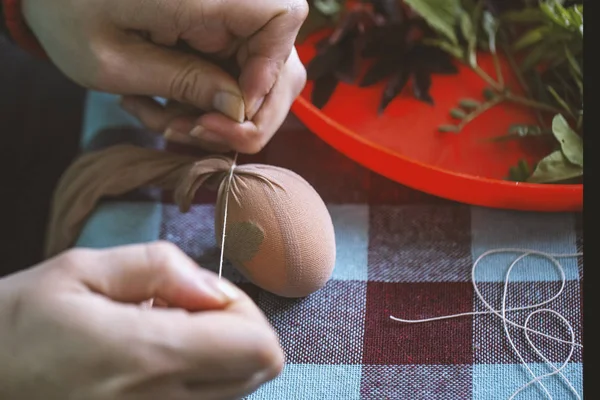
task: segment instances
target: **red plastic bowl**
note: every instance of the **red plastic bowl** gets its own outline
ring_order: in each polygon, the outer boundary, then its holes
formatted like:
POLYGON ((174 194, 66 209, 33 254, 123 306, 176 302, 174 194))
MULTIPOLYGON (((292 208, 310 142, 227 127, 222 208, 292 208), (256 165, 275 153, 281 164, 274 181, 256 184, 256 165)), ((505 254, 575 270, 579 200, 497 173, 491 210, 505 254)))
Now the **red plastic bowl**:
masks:
MULTIPOLYGON (((440 124, 454 123, 448 112, 463 98, 473 98, 483 101, 482 92, 486 86, 484 81, 466 66, 460 65, 459 75, 444 76, 436 75, 432 78, 431 94, 435 101, 434 107, 413 98, 410 83, 381 116, 376 113, 384 83, 366 89, 340 83, 328 104, 321 110, 312 105, 310 98, 313 85, 310 81, 292 107, 293 113, 312 131, 330 145, 350 158, 377 173, 410 187, 433 195, 468 204, 503 209, 555 212, 564 211, 581 211, 583 207, 583 185, 533 184, 505 181, 508 170, 524 158, 532 165, 549 153, 537 143, 518 141, 496 143, 484 140, 505 134, 513 123, 535 123, 535 116, 531 110, 515 104, 502 104, 481 115, 458 134, 437 132, 440 124)), ((306 64, 315 54, 313 43, 323 35, 314 36, 297 47, 300 58, 306 64)), ((495 76, 492 59, 483 55, 479 61, 481 67, 491 75, 495 76)), ((504 78, 513 88, 515 80, 507 65, 503 65, 504 78)))

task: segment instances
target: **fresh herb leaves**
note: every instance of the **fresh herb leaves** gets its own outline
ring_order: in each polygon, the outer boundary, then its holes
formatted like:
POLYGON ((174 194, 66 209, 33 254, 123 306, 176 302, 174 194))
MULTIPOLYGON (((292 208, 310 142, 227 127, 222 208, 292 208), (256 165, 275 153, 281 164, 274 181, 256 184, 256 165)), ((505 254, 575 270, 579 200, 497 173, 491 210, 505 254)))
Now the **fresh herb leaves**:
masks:
POLYGON ((422 34, 433 33, 421 18, 409 19, 398 0, 373 0, 373 8, 366 7, 362 4, 354 7, 341 15, 332 34, 316 44, 317 54, 307 66, 307 78, 315 83, 312 98, 313 104, 320 108, 325 107, 339 81, 366 87, 388 80, 382 94, 378 110, 381 114, 410 82, 412 86, 413 97, 433 106, 434 100, 430 93, 432 74, 457 74, 458 70, 451 56, 442 50, 419 43, 422 34), (358 75, 362 62, 369 58, 373 63, 360 80, 358 75))
POLYGON ((458 39, 456 33, 455 28, 460 18, 461 5, 459 0, 405 0, 405 3, 408 5, 418 14, 434 29, 446 38, 452 45, 458 45, 458 39))
MULTIPOLYGON (((538 162, 532 173, 525 162, 525 167, 523 166, 524 160, 520 164, 510 169, 508 179, 521 182, 540 183, 553 183, 578 182, 583 175, 583 143, 581 138, 576 132, 571 129, 566 120, 561 114, 557 114, 553 119, 551 132, 558 143, 560 148, 555 150, 538 162)), ((510 128, 523 137, 530 134, 534 136, 542 134, 538 127, 534 126, 517 126, 510 128)))
POLYGON ((488 85, 479 99, 461 99, 448 113, 455 123, 439 125, 439 132, 459 134, 466 125, 488 110, 504 102, 509 102, 535 110, 539 123, 535 125, 514 125, 505 136, 493 137, 491 141, 519 140, 538 137, 546 145, 553 141, 556 149, 531 168, 523 161, 508 171, 508 180, 540 183, 579 182, 583 172, 583 1, 534 0, 363 0, 347 7, 344 0, 314 0, 308 22, 303 27, 302 36, 328 25, 333 27, 333 33, 317 44, 317 56, 307 65, 308 79, 314 82, 312 101, 320 109, 327 104, 340 82, 367 87, 387 79, 378 109, 381 114, 410 82, 414 98, 432 105, 436 102, 430 92, 433 74, 457 74, 456 60, 471 68, 488 85), (508 60, 525 94, 517 94, 504 81, 499 60, 501 55, 508 60), (478 55, 481 51, 491 53, 496 71, 493 77, 478 66, 478 55), (362 78, 358 76, 364 59, 372 59, 372 63, 362 78), (551 128, 545 123, 549 115, 554 117, 551 128))

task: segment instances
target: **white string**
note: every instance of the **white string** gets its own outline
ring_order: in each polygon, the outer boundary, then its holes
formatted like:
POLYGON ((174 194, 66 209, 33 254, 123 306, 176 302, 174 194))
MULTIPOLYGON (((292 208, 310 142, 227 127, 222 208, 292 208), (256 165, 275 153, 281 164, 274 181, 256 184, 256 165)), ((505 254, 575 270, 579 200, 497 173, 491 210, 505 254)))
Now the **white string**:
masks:
POLYGON ((512 248, 502 248, 487 251, 480 255, 473 264, 471 272, 471 279, 476 295, 488 310, 456 314, 416 320, 410 320, 389 316, 393 320, 405 323, 418 323, 429 322, 474 315, 493 314, 499 317, 503 323, 503 327, 512 348, 533 379, 513 393, 509 400, 513 399, 523 390, 537 382, 550 400, 552 397, 542 382, 545 378, 558 374, 565 382, 577 400, 581 399, 573 385, 564 375, 562 371, 568 364, 572 357, 575 347, 583 347, 583 345, 575 342, 575 334, 572 326, 564 316, 557 312, 547 308, 537 309, 528 315, 523 326, 505 317, 507 312, 525 310, 543 306, 557 299, 562 293, 566 284, 566 278, 564 270, 558 259, 578 257, 584 253, 562 254, 553 254, 535 250, 512 248), (515 265, 528 256, 539 256, 551 261, 560 274, 561 278, 561 287, 555 295, 544 301, 532 305, 510 308, 506 308, 510 275, 515 265), (514 260, 507 270, 504 283, 501 310, 495 310, 483 297, 475 279, 475 272, 481 260, 490 255, 500 253, 523 253, 514 260), (533 350, 554 372, 538 376, 531 370, 515 345, 508 329, 509 325, 523 330, 527 341, 533 350), (550 313, 558 317, 566 326, 569 331, 571 340, 564 340, 528 327, 531 316, 544 312, 550 313), (565 343, 570 345, 570 353, 559 369, 535 346, 530 337, 530 332, 553 340, 557 342, 565 343))
POLYGON ((219 266, 219 279, 221 279, 222 275, 224 260, 225 239, 226 235, 226 229, 228 209, 228 202, 230 190, 234 172, 236 165, 238 154, 239 153, 235 153, 230 170, 228 176, 226 184, 224 196, 225 196, 224 211, 222 231, 221 246, 219 266))
MULTIPOLYGON (((230 170, 228 176, 225 189, 224 217, 223 218, 223 230, 222 235, 220 256, 219 267, 219 279, 223 278, 222 277, 222 273, 224 261, 224 250, 227 215, 228 211, 228 199, 232 181, 234 171, 237 165, 236 165, 238 154, 239 153, 235 153, 230 170)), ((154 302, 154 298, 152 298, 140 304, 141 308, 146 309, 152 309, 154 302)))
POLYGON ((154 298, 152 298, 150 299, 145 301, 140 304, 141 308, 146 309, 151 309, 153 306, 154 302, 154 298))

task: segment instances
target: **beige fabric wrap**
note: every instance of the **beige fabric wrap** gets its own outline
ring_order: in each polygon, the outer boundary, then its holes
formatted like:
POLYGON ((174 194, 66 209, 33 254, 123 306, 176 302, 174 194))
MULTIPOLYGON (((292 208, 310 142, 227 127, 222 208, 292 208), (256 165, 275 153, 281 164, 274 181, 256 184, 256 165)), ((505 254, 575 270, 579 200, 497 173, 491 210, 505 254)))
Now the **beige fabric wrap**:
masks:
MULTIPOLYGON (((238 270, 257 286, 278 295, 288 297, 303 297, 321 288, 330 278, 335 262, 335 240, 332 220, 324 203, 316 191, 302 178, 293 172, 279 167, 257 164, 249 164, 235 167, 229 193, 227 226, 224 255, 238 270)), ((215 230, 219 246, 222 233, 224 202, 232 160, 221 155, 201 159, 128 145, 118 145, 83 155, 72 164, 62 177, 55 191, 47 235, 46 256, 51 257, 73 246, 86 220, 103 197, 121 195, 141 187, 155 187, 174 191, 174 198, 182 212, 188 212, 198 189, 203 185, 219 189, 215 211, 215 230)))

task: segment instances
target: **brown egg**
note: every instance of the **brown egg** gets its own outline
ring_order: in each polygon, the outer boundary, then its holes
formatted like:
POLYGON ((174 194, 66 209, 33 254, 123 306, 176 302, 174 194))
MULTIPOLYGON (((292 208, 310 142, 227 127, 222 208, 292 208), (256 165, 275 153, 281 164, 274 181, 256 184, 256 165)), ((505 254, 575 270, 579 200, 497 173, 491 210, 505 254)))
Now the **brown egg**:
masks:
MULTIPOLYGON (((248 164, 236 167, 228 194, 228 207, 224 256, 249 280, 265 290, 284 297, 304 297, 323 287, 330 278, 335 264, 336 250, 333 222, 325 204, 313 187, 300 176, 289 170, 273 166, 258 164, 248 164)), ((215 213, 215 230, 219 247, 222 232, 226 191, 229 179, 225 177, 219 187, 215 213)))
POLYGON ((288 297, 304 297, 323 287, 330 278, 335 264, 336 250, 333 224, 327 208, 318 194, 303 178, 291 171, 270 165, 252 164, 237 166, 231 180, 231 189, 227 190, 233 159, 223 156, 211 156, 200 159, 189 156, 126 145, 122 145, 83 155, 63 175, 55 193, 46 251, 48 258, 73 245, 84 223, 100 199, 106 196, 117 196, 142 187, 157 187, 173 192, 174 199, 183 213, 189 211, 197 191, 202 187, 218 189, 215 217, 216 242, 221 245, 225 198, 228 192, 228 213, 224 256, 254 284, 277 295, 288 297))

